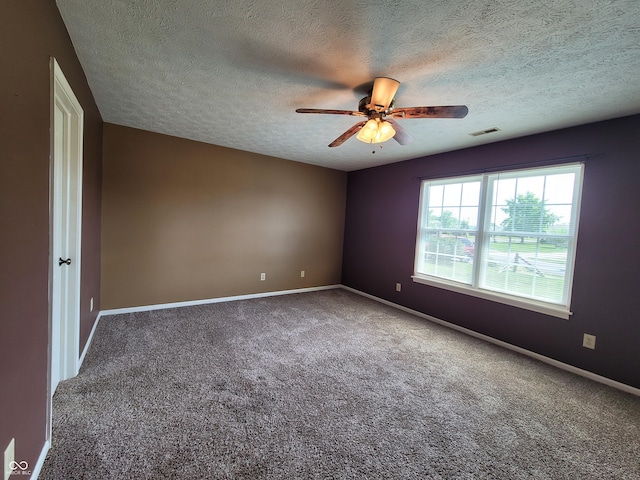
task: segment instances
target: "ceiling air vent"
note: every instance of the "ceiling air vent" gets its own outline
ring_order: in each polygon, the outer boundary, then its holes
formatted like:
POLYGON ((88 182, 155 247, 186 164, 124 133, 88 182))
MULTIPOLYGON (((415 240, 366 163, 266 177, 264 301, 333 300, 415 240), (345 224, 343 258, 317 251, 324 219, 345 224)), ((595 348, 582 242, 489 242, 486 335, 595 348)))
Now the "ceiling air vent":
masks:
POLYGON ((496 127, 494 127, 488 129, 474 132, 469 134, 470 136, 474 136, 475 137, 483 135, 500 131, 500 129, 496 127))

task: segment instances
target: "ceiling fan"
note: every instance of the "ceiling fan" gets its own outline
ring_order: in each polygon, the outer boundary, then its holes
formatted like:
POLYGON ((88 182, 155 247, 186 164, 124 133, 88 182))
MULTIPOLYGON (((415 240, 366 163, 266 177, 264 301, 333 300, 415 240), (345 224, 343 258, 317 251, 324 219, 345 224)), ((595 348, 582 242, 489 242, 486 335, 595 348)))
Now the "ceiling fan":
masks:
POLYGON ((372 90, 369 95, 361 99, 357 111, 301 108, 297 109, 297 113, 333 114, 366 117, 368 119, 357 123, 332 142, 328 147, 337 147, 357 133, 357 139, 367 143, 381 143, 393 138, 402 145, 408 144, 414 141, 414 137, 394 120, 404 118, 464 118, 468 112, 468 107, 463 105, 451 106, 430 106, 394 108, 394 97, 400 84, 399 81, 386 77, 378 77, 374 79, 372 90))

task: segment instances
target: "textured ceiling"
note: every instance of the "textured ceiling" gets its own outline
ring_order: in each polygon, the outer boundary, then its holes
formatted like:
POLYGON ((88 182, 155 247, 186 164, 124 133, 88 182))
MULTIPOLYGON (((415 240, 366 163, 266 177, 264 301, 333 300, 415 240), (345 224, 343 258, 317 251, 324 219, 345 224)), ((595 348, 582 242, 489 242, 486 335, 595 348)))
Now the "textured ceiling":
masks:
POLYGON ((56 0, 105 122, 113 123, 292 160, 348 171, 640 112, 640 0, 437 0, 433 1, 369 0, 364 1, 302 0, 56 0), (380 147, 364 144, 353 137, 340 147, 330 148, 326 146, 358 120, 355 116, 305 115, 293 112, 299 107, 355 110, 374 76, 390 76, 402 82, 396 97, 396 107, 466 104, 470 111, 465 119, 407 119, 399 121, 417 140, 403 147, 392 140, 380 147), (495 127, 501 131, 473 138, 470 133, 495 127))

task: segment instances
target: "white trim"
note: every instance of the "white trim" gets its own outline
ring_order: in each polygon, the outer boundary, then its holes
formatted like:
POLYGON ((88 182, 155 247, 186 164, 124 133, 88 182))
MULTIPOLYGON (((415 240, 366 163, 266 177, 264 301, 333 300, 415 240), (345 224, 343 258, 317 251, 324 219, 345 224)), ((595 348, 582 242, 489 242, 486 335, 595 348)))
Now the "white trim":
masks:
POLYGON ((52 426, 52 380, 53 327, 56 304, 56 294, 60 282, 55 278, 55 260, 62 252, 58 251, 60 240, 59 236, 57 202, 56 197, 61 190, 54 184, 57 180, 56 173, 58 168, 55 147, 56 142, 55 117, 56 106, 67 112, 72 123, 68 147, 78 161, 74 163, 77 195, 76 208, 71 210, 74 225, 75 247, 73 264, 68 269, 74 273, 78 285, 74 292, 72 309, 73 317, 66 339, 71 351, 65 363, 65 371, 59 374, 62 380, 76 376, 78 368, 80 329, 81 264, 82 232, 82 195, 84 115, 82 107, 74 94, 55 57, 50 57, 50 118, 49 199, 49 234, 48 311, 47 397, 46 426, 45 439, 48 446, 51 442, 52 426))
POLYGON ((276 291, 242 295, 190 301, 132 307, 105 310, 100 312, 100 316, 114 315, 118 314, 150 311, 163 309, 176 308, 234 301, 268 297, 317 291, 341 288, 340 284, 305 288, 281 291, 276 291))
POLYGON ((558 368, 617 389, 640 397, 640 389, 576 367, 542 355, 491 337, 423 313, 363 292, 341 284, 341 288, 398 309, 471 336, 528 356, 558 368))
POLYGON ((100 311, 97 316, 93 326, 82 353, 78 361, 78 370, 80 370, 86 355, 92 342, 94 334, 96 330, 99 321, 102 315, 104 315, 100 311))
POLYGON ((34 480, 38 480, 37 479, 45 461, 46 457, 51 445, 48 439, 44 444, 40 454, 36 463, 31 470, 31 474, 30 478, 34 480))
MULTIPOLYGON (((73 224, 69 229, 74 231, 71 237, 71 244, 64 252, 52 250, 50 262, 54 270, 57 256, 66 253, 69 258, 73 257, 73 263, 67 269, 73 272, 73 290, 69 295, 72 302, 70 308, 71 320, 63 325, 67 352, 64 368, 60 376, 61 381, 76 376, 79 369, 78 361, 79 353, 81 310, 80 306, 81 290, 82 230, 82 207, 84 112, 70 85, 56 59, 51 56, 51 67, 53 78, 53 87, 52 110, 57 106, 69 116, 70 126, 68 137, 63 144, 70 152, 72 170, 67 172, 70 183, 67 187, 67 192, 75 192, 75 204, 68 206, 69 222, 73 224)), ((54 175, 52 181, 52 189, 54 193, 53 208, 53 248, 61 246, 55 244, 57 218, 61 212, 56 211, 56 190, 63 186, 54 182, 61 180, 56 177, 56 168, 60 168, 56 163, 55 151, 51 152, 51 160, 54 164, 54 175)), ((57 124, 52 121, 52 131, 57 124)), ((55 134, 52 143, 52 150, 55 143, 55 134)))
POLYGON ((552 316, 563 319, 568 319, 572 313, 563 306, 556 306, 546 303, 523 297, 516 297, 469 286, 440 278, 431 280, 428 276, 417 274, 411 277, 414 282, 460 293, 528 310, 552 316))

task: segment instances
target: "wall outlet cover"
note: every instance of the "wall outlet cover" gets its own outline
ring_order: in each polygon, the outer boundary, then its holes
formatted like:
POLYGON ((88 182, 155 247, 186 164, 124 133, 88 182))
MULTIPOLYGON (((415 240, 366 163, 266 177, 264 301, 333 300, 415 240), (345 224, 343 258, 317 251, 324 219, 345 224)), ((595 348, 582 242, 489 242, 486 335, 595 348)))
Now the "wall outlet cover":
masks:
POLYGON ((596 341, 596 336, 594 335, 587 334, 585 333, 583 337, 583 347, 591 349, 595 349, 596 341))

